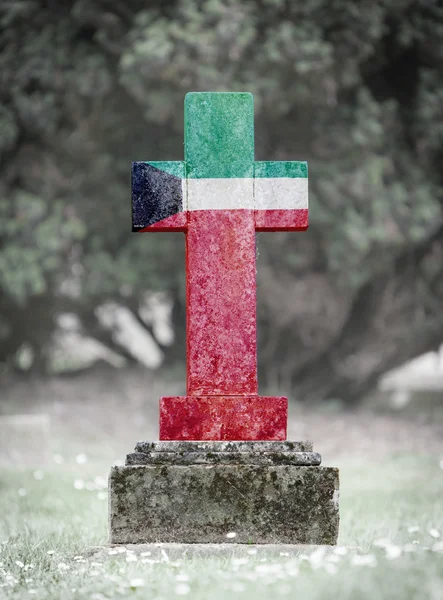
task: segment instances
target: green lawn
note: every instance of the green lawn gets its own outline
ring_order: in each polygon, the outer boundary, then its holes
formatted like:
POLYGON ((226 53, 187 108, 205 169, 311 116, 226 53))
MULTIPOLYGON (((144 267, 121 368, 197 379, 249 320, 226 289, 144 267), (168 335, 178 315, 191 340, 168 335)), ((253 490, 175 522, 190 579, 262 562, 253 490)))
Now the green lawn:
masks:
POLYGON ((71 599, 138 598, 158 600, 187 596, 193 599, 249 598, 254 600, 276 597, 311 599, 436 599, 443 598, 443 474, 438 457, 401 454, 392 454, 377 462, 338 459, 327 463, 341 467, 341 510, 340 547, 326 553, 316 550, 304 553, 271 551, 258 547, 241 547, 221 557, 184 556, 168 555, 168 549, 142 555, 129 552, 109 553, 109 548, 91 555, 90 547, 107 543, 107 509, 106 478, 109 465, 97 463, 55 465, 44 471, 0 471, 0 598, 50 598, 71 599), (344 550, 343 546, 359 546, 357 550, 344 550))

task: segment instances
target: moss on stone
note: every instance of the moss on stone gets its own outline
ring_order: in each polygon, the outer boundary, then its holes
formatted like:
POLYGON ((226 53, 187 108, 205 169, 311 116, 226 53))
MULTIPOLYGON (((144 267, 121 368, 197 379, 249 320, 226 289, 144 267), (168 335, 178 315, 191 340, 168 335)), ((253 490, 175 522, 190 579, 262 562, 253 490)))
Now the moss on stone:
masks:
POLYGON ((337 540, 339 515, 336 496, 338 491, 338 470, 333 468, 284 466, 225 465, 151 466, 114 467, 110 479, 110 512, 111 542, 116 543, 169 542, 227 542, 226 533, 234 530, 237 534, 234 541, 238 543, 276 543, 333 544, 337 540))

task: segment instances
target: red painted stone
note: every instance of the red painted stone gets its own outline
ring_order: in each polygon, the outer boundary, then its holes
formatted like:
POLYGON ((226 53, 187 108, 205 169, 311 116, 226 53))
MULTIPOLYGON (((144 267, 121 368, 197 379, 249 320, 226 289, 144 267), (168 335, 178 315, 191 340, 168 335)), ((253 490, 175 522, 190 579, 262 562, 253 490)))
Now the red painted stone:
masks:
POLYGON ((205 396, 163 397, 160 401, 160 440, 286 440, 287 412, 287 398, 258 396, 205 396))
POLYGON ((255 245, 254 210, 233 210, 205 210, 189 212, 186 243, 187 297, 187 395, 244 395, 257 394, 256 298, 255 245))
POLYGON ((187 224, 187 212, 181 212, 161 220, 148 226, 144 228, 139 230, 139 232, 174 232, 180 231, 185 232, 187 224))
POLYGON ((255 226, 257 231, 305 231, 308 227, 308 209, 280 210, 266 210, 255 210, 255 226))

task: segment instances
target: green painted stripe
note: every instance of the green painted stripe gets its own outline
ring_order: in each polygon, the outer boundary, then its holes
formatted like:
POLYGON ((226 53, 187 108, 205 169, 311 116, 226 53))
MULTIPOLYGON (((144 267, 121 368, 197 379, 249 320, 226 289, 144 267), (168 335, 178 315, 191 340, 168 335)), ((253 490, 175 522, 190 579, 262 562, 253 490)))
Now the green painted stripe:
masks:
MULTIPOLYGON (((308 178, 308 167, 307 162, 299 161, 258 161, 252 164, 255 178, 278 178, 282 177, 293 178, 308 178)), ((184 161, 146 161, 146 163, 160 170, 181 178, 185 178, 186 169, 184 161)), ((190 168, 188 165, 188 177, 193 178, 232 178, 237 177, 233 174, 225 175, 219 174, 215 177, 206 176, 196 177, 189 173, 190 168)), ((241 177, 252 177, 252 174, 248 173, 245 175, 241 175, 241 177)))
POLYGON ((308 178, 308 164, 304 161, 265 161, 261 162, 255 162, 254 176, 257 178, 280 178, 284 177, 289 178, 308 178))
POLYGON ((181 178, 185 178, 185 163, 182 161, 145 161, 150 165, 160 170, 169 174, 174 175, 181 178))
POLYGON ((253 96, 249 93, 230 93, 192 92, 185 95, 185 159, 187 167, 187 176, 194 179, 211 178, 230 178, 253 177, 254 147, 254 119, 253 96))

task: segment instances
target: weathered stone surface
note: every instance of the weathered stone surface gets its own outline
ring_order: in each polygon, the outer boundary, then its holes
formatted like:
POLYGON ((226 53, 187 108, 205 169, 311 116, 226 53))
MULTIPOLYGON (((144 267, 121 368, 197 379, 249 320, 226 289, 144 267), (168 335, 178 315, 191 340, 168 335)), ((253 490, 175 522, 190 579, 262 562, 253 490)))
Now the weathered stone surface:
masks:
POLYGON ((135 452, 174 452, 178 453, 191 452, 296 452, 313 452, 313 441, 284 441, 149 441, 138 441, 135 447, 135 452))
POLYGON ((321 455, 315 452, 231 452, 183 452, 179 454, 175 452, 166 452, 136 452, 127 455, 126 461, 126 465, 171 464, 179 465, 202 464, 241 464, 264 465, 284 465, 317 466, 321 464, 321 455))
POLYGON ((220 464, 211 466, 201 465, 126 466, 113 468, 110 477, 110 542, 116 544, 162 542, 203 543, 221 543, 225 542, 269 544, 277 543, 298 544, 336 544, 339 519, 338 506, 339 482, 338 469, 320 467, 233 465, 220 464), (226 537, 231 531, 237 535, 232 538, 226 537))

